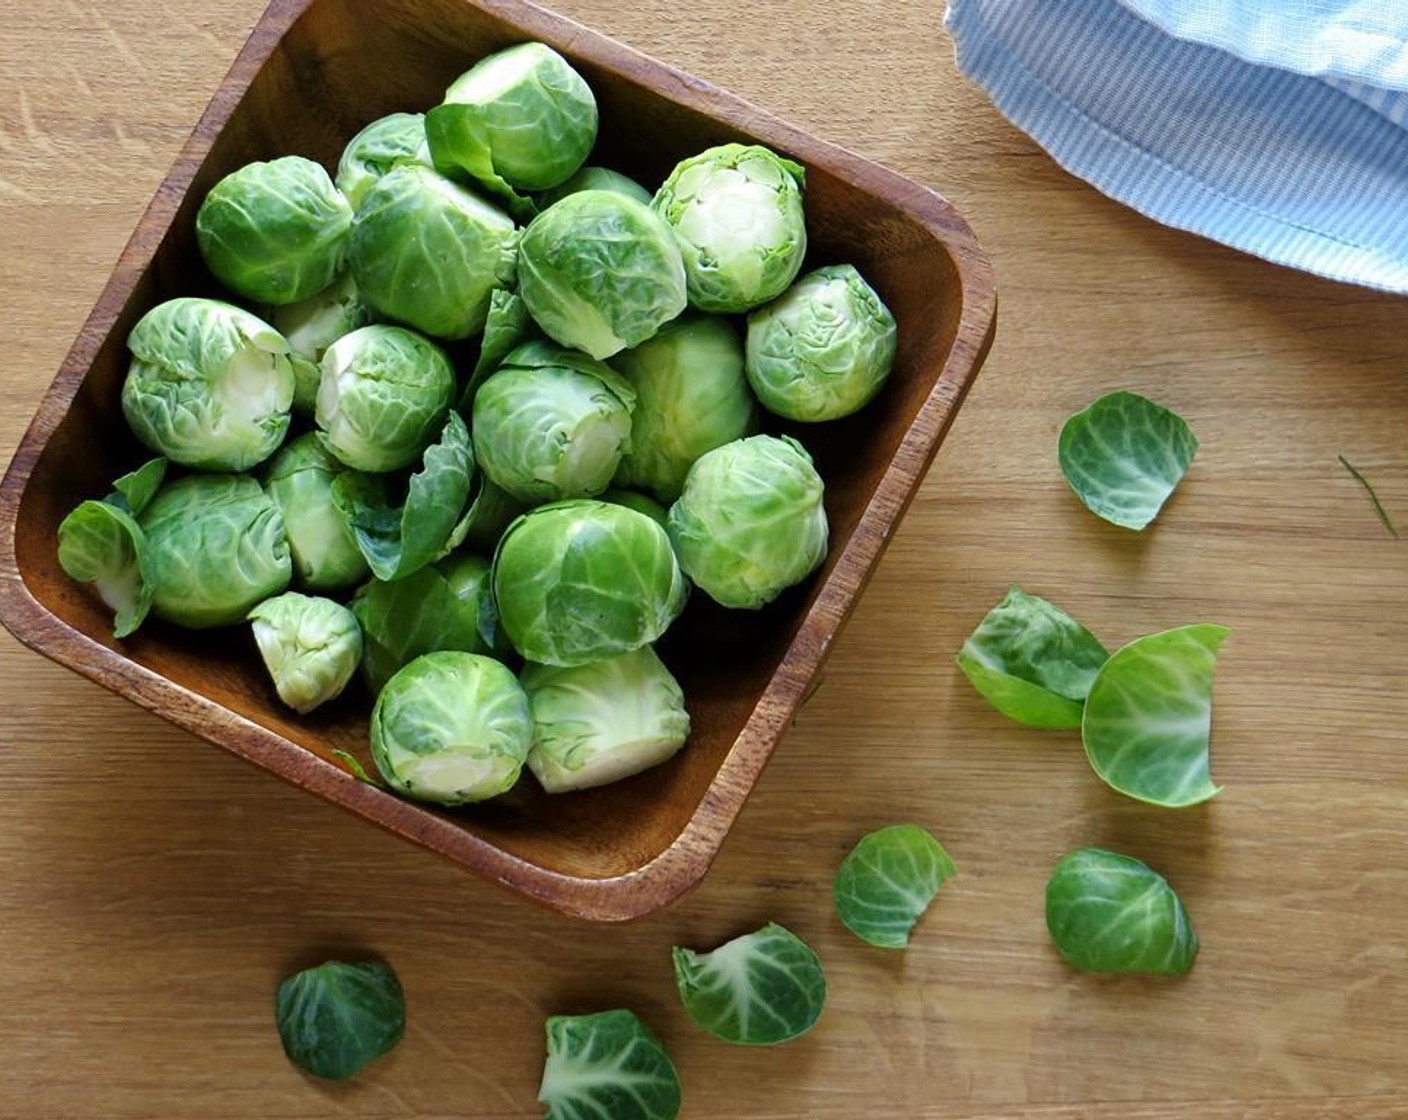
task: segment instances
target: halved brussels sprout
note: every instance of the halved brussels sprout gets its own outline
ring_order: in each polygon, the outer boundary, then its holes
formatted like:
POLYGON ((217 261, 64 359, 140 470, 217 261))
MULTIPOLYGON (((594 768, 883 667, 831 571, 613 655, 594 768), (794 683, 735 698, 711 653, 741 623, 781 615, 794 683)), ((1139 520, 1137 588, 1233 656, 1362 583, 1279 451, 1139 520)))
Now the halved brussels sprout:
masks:
POLYGON ((631 445, 614 477, 619 485, 646 489, 667 504, 679 496, 690 466, 706 452, 756 431, 757 407, 744 375, 744 352, 736 331, 725 319, 688 314, 664 326, 653 338, 616 356, 611 363, 632 385, 640 398, 631 429, 631 445))
POLYGON ((251 163, 225 177, 208 193, 196 216, 198 247, 211 273, 226 287, 251 301, 279 305, 303 300, 329 286, 343 268, 353 215, 351 206, 319 164, 299 156, 288 156, 270 161, 251 163))
POLYGON ((349 246, 350 270, 365 301, 380 314, 443 339, 468 338, 483 328, 492 291, 510 284, 514 276, 519 232, 507 214, 428 168, 405 163, 392 169, 368 190, 354 220, 349 246))
MULTIPOLYGON (((306 433, 285 446, 270 462, 265 479, 265 488, 282 515, 290 547, 295 578, 305 588, 325 591, 351 587, 367 577, 370 570, 357 544, 347 513, 333 501, 334 480, 350 470, 326 450, 315 433, 306 433)), ((377 491, 383 486, 379 476, 359 475, 359 485, 377 491)))
POLYGON ((888 308, 852 265, 825 266, 808 273, 778 299, 749 316, 747 336, 747 379, 764 407, 778 415, 801 422, 838 419, 859 410, 877 394, 890 374, 897 348, 897 325, 888 308))
POLYGON ((361 205, 370 189, 391 170, 404 163, 415 163, 427 167, 433 167, 428 149, 423 114, 398 112, 373 120, 352 138, 340 156, 335 183, 355 212, 361 205))
POLYGON ((283 703, 304 715, 341 694, 355 671, 362 656, 362 634, 356 618, 346 607, 329 599, 288 592, 260 602, 248 615, 259 652, 283 703))
POLYGON ((370 737, 372 757, 381 776, 392 788, 410 797, 446 805, 457 805, 484 800, 507 791, 517 781, 532 742, 532 723, 527 698, 512 672, 495 659, 460 651, 438 651, 418 657, 396 673, 380 692, 372 714, 370 737))
POLYGON ((528 512, 511 525, 500 543, 493 565, 494 591, 503 632, 526 660, 553 665, 581 665, 635 650, 658 639, 683 609, 688 590, 664 530, 652 518, 622 506, 584 499, 549 504, 528 512))
POLYGON ((802 266, 808 244, 802 197, 805 169, 762 146, 731 143, 707 150, 678 164, 654 198, 651 206, 670 225, 684 256, 690 306, 715 313, 744 312, 777 297, 790 285, 802 266))
POLYGON ((539 206, 545 209, 571 194, 587 190, 602 190, 614 192, 649 206, 653 194, 634 179, 609 168, 597 166, 584 166, 566 181, 539 196, 539 206))
POLYGON ((239 623, 257 603, 286 589, 293 573, 289 547, 279 509, 254 479, 244 475, 192 475, 162 487, 138 520, 146 539, 147 569, 153 590, 152 609, 162 619, 189 628, 207 628, 239 623))
POLYGON ((649 646, 608 659, 574 667, 528 664, 519 677, 528 696, 534 722, 534 743, 526 762, 546 792, 553 793, 590 788, 628 777, 670 759, 685 743, 691 726, 681 688, 654 651, 649 646))
POLYGON ((520 293, 535 321, 551 339, 600 359, 642 342, 683 311, 687 304, 684 265, 670 228, 648 207, 612 191, 588 190, 569 195, 534 219, 522 236, 519 258, 520 293))
POLYGON ((343 463, 360 471, 387 472, 414 464, 442 426, 447 416, 455 386, 455 375, 448 358, 440 348, 417 333, 398 327, 374 325, 355 330, 330 346, 325 354, 315 417, 326 447, 343 463))
POLYGON ((329 287, 305 300, 271 309, 271 322, 288 342, 294 378, 293 411, 309 417, 314 414, 321 375, 321 363, 327 349, 336 340, 372 321, 372 312, 360 297, 349 273, 329 287))
POLYGON ((287 342, 274 328, 250 313, 222 301, 183 297, 158 304, 137 322, 126 341, 133 356, 122 390, 122 409, 129 426, 142 443, 180 465, 203 470, 243 471, 266 459, 280 445, 289 427, 294 381, 287 342))
POLYGON ((689 471, 682 495, 669 510, 668 531, 683 570, 708 595, 723 606, 756 609, 775 599, 784 589, 802 581, 822 564, 828 551, 828 523, 823 503, 824 485, 803 445, 790 437, 759 435, 731 443, 703 455, 689 471))

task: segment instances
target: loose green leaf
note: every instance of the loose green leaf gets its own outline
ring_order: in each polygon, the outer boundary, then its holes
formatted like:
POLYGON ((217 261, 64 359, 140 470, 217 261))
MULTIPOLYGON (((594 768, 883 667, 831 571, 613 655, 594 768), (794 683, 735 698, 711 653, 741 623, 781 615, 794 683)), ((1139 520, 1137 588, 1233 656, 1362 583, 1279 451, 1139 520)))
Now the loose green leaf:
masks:
POLYGON ((383 962, 347 963, 332 961, 290 976, 279 985, 276 996, 276 1020, 285 1052, 292 1061, 315 1076, 333 1079, 349 1078, 367 1063, 392 1049, 404 1032, 405 1010, 403 991, 394 971, 383 962))
POLYGON ((833 900, 842 923, 864 941, 882 948, 903 949, 908 943, 911 931, 933 900, 943 882, 957 871, 953 860, 933 836, 918 825, 900 823, 864 835, 842 863, 834 883, 833 900))
POLYGON ((58 557, 61 567, 72 579, 93 584, 103 602, 115 612, 114 637, 125 638, 139 627, 151 608, 153 589, 148 566, 145 534, 129 512, 117 504, 90 500, 82 503, 65 518, 58 529, 58 557))
POLYGON ((1181 975, 1192 969, 1200 945, 1183 904, 1164 878, 1139 860, 1095 847, 1070 852, 1056 867, 1046 887, 1046 915, 1048 930, 1060 954, 1075 968, 1088 972, 1181 975))
POLYGON ((1074 492, 1091 511, 1114 524, 1139 531, 1151 523, 1186 472, 1200 443, 1186 422, 1175 413, 1139 395, 1123 391, 1107 395, 1066 421, 1059 440, 1059 455, 1062 472, 1074 492))
POLYGON ((1090 631, 1049 602, 1013 587, 965 642, 956 662, 974 686, 1002 715, 1031 726, 1048 729, 1063 729, 1080 727, 1084 700, 1096 675, 1110 655, 1090 631))
POLYGON ((469 413, 478 388, 515 348, 533 336, 535 328, 522 298, 515 292, 500 288, 492 292, 479 355, 462 395, 459 406, 460 412, 469 413))
POLYGON ((1168 807, 1183 807, 1206 801, 1220 792, 1210 778, 1209 747, 1213 675, 1217 652, 1229 631, 1223 626, 1200 624, 1171 630, 1138 639, 1114 653, 1097 675, 1086 702, 1082 731, 1086 755, 1098 775, 1116 790, 1140 801, 1168 807))
POLYGON ((673 954, 677 985, 687 1013, 702 1029, 725 1041, 741 1045, 771 1045, 793 1040, 813 1028, 824 1007, 827 983, 819 958, 805 942, 780 925, 771 922, 759 930, 733 940, 706 954, 676 947, 673 954))
POLYGON ((1395 539, 1399 539, 1399 534, 1377 494, 1374 488, 1359 470, 1354 467, 1344 456, 1340 454, 1339 461, 1346 469, 1361 485, 1366 491, 1381 522, 1389 534, 1395 539))
POLYGON ((137 469, 118 478, 113 485, 115 491, 105 499, 108 503, 123 509, 134 517, 139 517, 156 494, 165 478, 168 462, 164 457, 156 457, 137 469))
POLYGON ((582 1016, 553 1016, 546 1021, 547 1055, 538 1099, 547 1107, 544 1120, 673 1120, 679 1113, 682 1091, 675 1067, 661 1042, 641 1019, 630 1010, 620 1009, 582 1016))
POLYGON ((360 781, 383 789, 388 788, 383 782, 369 773, 358 758, 347 751, 339 748, 333 748, 330 752, 354 778, 360 781))

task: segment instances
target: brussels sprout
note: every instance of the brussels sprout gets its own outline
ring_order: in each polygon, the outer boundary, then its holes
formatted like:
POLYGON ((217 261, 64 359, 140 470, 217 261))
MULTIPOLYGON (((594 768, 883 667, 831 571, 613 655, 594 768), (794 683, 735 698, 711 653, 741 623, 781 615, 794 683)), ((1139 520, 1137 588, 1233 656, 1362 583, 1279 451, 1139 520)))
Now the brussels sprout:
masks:
POLYGON ((623 1008, 589 1015, 551 1017, 546 1022, 547 1054, 538 1099, 548 1108, 543 1120, 676 1120, 682 1100, 679 1076, 662 1043, 635 1013, 623 1008))
POLYGON ((663 505, 647 495, 625 489, 612 487, 599 496, 601 501, 624 506, 648 516, 663 527, 667 524, 668 511, 663 505))
POLYGON ((528 503, 595 495, 607 488, 630 442, 635 390, 606 365, 544 343, 528 343, 512 352, 497 371, 484 382, 474 398, 472 421, 479 464, 494 482, 516 498, 528 503))
POLYGON ((384 472, 401 469, 415 462, 442 426, 449 411, 455 385, 454 370, 442 349, 411 330, 374 324, 354 331, 330 345, 323 359, 323 373, 317 397, 316 418, 326 447, 343 463, 360 471, 384 472))
POLYGON ((563 667, 528 664, 519 678, 528 696, 534 723, 534 743, 526 762, 546 792, 553 793, 590 788, 631 776, 670 758, 685 744, 691 725, 679 684, 649 646, 608 659, 574 667, 563 667))
POLYGON ((509 652, 502 643, 490 643, 483 634, 483 623, 494 616, 489 563, 476 555, 466 554, 449 557, 393 583, 374 579, 361 587, 352 600, 351 609, 361 626, 364 638, 361 672, 369 691, 376 696, 395 672, 420 655, 440 650, 453 650, 497 656, 509 652))
POLYGON ((412 163, 427 167, 433 167, 427 145, 424 115, 400 112, 388 115, 371 122, 353 137, 341 154, 336 175, 336 186, 347 199, 354 212, 359 209, 367 194, 382 177, 401 164, 412 163))
POLYGON ((266 459, 281 443, 289 428, 294 379, 286 341, 271 326, 244 310, 220 301, 183 297, 159 304, 137 321, 126 342, 133 356, 122 390, 121 405, 128 425, 142 443, 180 465, 203 470, 244 470, 266 459))
POLYGON ((686 307, 685 273, 678 246, 666 225, 647 207, 612 191, 588 190, 570 195, 536 217, 523 234, 519 256, 520 293, 537 325, 553 340, 601 359, 651 338, 662 325, 678 316, 686 307))
POLYGON ((370 738, 373 759, 383 779, 395 790, 418 799, 451 806, 480 801, 507 791, 516 782, 531 745, 532 723, 527 699, 511 670, 492 658, 460 651, 437 651, 420 656, 395 673, 379 695, 372 714, 370 738))
POLYGON ((669 511, 667 529, 682 568, 695 584, 723 606, 756 609, 771 601, 786 588, 802 581, 823 563, 828 549, 828 522, 823 504, 824 486, 803 446, 792 438, 761 435, 729 443, 702 456, 689 471, 682 494, 669 511))
POLYGON ((542 190, 562 184, 580 167, 595 143, 598 125, 597 105, 589 86, 561 55, 542 43, 530 42, 503 50, 485 57, 448 87, 443 103, 427 112, 425 124, 430 153, 436 165, 445 174, 467 173, 488 190, 515 199, 514 188, 530 191, 542 190))
POLYGON ((350 268, 362 297, 378 313, 443 339, 469 338, 484 326, 492 291, 513 282, 519 233, 508 215, 431 170, 415 165, 401 165, 390 171, 368 190, 354 221, 349 246, 350 268))
POLYGON ((571 194, 587 190, 602 190, 614 192, 646 205, 650 204, 653 194, 635 180, 615 170, 598 166, 584 166, 566 181, 539 196, 539 205, 545 209, 571 194))
POLYGON ((653 199, 652 207, 672 228, 684 257, 690 305, 705 311, 726 313, 747 311, 780 295, 792 282, 801 268, 808 244, 802 200, 805 169, 763 147, 733 143, 711 148, 678 164, 653 199))
POLYGON ((262 602, 248 613, 256 643, 282 702, 303 715, 341 694, 361 661, 363 641, 358 621, 349 609, 329 599, 287 592, 262 602))
POLYGON ((331 961, 297 973, 280 982, 276 995, 276 1021, 283 1048, 291 1061, 315 1076, 332 1079, 349 1078, 370 1061, 388 1052, 399 1042, 404 1032, 405 1006, 402 987, 392 968, 381 961, 350 963, 331 961))
POLYGON ((251 301, 279 305, 306 299, 330 285, 343 267, 353 215, 351 206, 320 165, 300 156, 286 156, 272 161, 251 163, 225 177, 208 193, 196 216, 198 247, 211 273, 226 287, 251 301))
POLYGON ((294 378, 293 411, 311 418, 314 414, 321 375, 321 363, 327 349, 332 343, 354 330, 372 323, 372 313, 359 296, 350 274, 346 274, 327 289, 305 300, 271 309, 270 321, 288 342, 294 378))
POLYGON ((279 509, 254 479, 243 475, 194 475, 163 486, 138 520, 146 539, 147 570, 153 590, 152 609, 160 617, 187 628, 208 628, 240 622, 257 603, 286 589, 293 574, 288 543, 279 509))
POLYGON ((756 431, 757 408, 745 378, 743 348, 733 327, 724 319, 688 314, 663 327, 655 337, 614 357, 611 364, 630 382, 640 397, 631 432, 631 445, 614 478, 621 486, 645 488, 666 504, 678 497, 690 466, 706 452, 756 431))
POLYGON ((893 315, 852 265, 825 266, 807 274, 775 301, 750 314, 747 332, 747 379, 765 409, 792 420, 815 422, 842 418, 860 409, 878 393, 891 372, 897 348, 897 328, 893 315))
POLYGON ((528 512, 511 525, 499 545, 493 565, 494 594, 504 632, 517 651, 528 660, 551 665, 581 665, 635 650, 658 639, 683 609, 688 590, 664 530, 649 517, 621 506, 583 499, 550 504, 528 512))
POLYGON ((943 882, 955 873, 955 863, 934 836, 915 824, 892 825, 864 835, 842 862, 833 886, 834 907, 843 924, 858 937, 876 947, 902 949, 907 946, 911 932, 933 900, 943 882))
MULTIPOLYGON (((350 587, 366 578, 370 571, 353 534, 348 515, 333 502, 333 481, 350 470, 330 454, 314 433, 305 433, 283 448, 269 463, 263 486, 280 511, 289 543, 295 580, 304 588, 325 591, 350 587)), ((374 489, 381 488, 380 476, 360 475, 361 485, 374 489)))

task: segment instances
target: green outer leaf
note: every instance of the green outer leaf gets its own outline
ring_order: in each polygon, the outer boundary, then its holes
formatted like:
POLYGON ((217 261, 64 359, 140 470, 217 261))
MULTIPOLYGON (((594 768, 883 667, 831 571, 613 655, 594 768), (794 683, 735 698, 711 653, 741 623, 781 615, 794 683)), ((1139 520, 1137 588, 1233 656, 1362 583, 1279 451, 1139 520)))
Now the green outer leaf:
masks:
POLYGON ((137 469, 122 476, 113 483, 114 492, 105 499, 108 503, 124 510, 135 517, 139 517, 158 491, 164 480, 169 461, 163 457, 157 457, 147 462, 137 469))
POLYGON ((1213 676, 1217 652, 1229 630, 1219 625, 1197 624, 1139 638, 1112 655, 1095 679, 1086 703, 1081 731, 1086 753, 1095 772, 1114 789, 1138 800, 1167 807, 1183 807, 1206 801, 1220 792, 1209 776, 1209 746, 1213 676))
POLYGON ((633 1011, 620 1009, 579 1016, 553 1016, 546 1021, 547 1055, 538 1099, 547 1107, 546 1120, 675 1120, 681 1105, 681 1085, 675 1068, 661 1041, 633 1011))
POLYGON ((368 1062, 391 1050, 402 1037, 405 1021, 404 995, 399 980, 389 965, 378 961, 351 963, 332 961, 285 978, 276 992, 276 1021, 285 1052, 294 1063, 316 1076, 333 1079, 349 1078, 368 1062))
POLYGON ((1001 714, 1025 725, 1044 730, 1066 730, 1080 728, 1083 715, 1083 703, 1062 697, 1014 676, 990 668, 965 653, 960 653, 955 661, 978 692, 1001 714))
POLYGON ((1137 394, 1121 391, 1104 396, 1066 421, 1059 439, 1059 456, 1062 472, 1074 492, 1092 512, 1116 525, 1140 531, 1151 523, 1185 474, 1200 444, 1188 424, 1177 414, 1137 394))
POLYGON ((813 1028, 824 1007, 827 983, 819 958, 805 942, 780 925, 771 922, 761 929, 733 940, 706 954, 675 946, 673 956, 678 989, 686 1011, 699 1027, 725 1041, 741 1045, 771 1045, 793 1040, 813 1028))
POLYGON ((115 611, 114 637, 123 639, 135 631, 146 618, 152 604, 153 588, 148 567, 145 535, 133 516, 119 504, 89 500, 82 503, 65 518, 58 528, 58 560, 65 573, 74 580, 93 584, 105 604, 115 611))
POLYGON ((944 881, 956 872, 956 865, 940 843, 924 829, 914 824, 896 824, 864 835, 840 865, 833 887, 834 905, 842 923, 862 940, 881 948, 903 949, 908 943, 911 931, 930 904, 944 881))
POLYGON ((1046 887, 1046 917, 1048 930, 1059 952, 1072 967, 1089 972, 1182 975, 1192 969, 1200 944, 1182 902, 1163 877, 1137 859, 1094 847, 1071 852, 1058 863, 1046 887))
POLYGON ((369 774, 359 759, 347 751, 340 748, 333 748, 329 752, 353 777, 362 782, 383 789, 389 788, 380 779, 369 774))
POLYGON ((478 358, 461 396, 459 406, 460 412, 469 413, 478 388, 499 366, 514 349, 534 335, 536 330, 524 302, 516 292, 500 288, 492 292, 478 358))

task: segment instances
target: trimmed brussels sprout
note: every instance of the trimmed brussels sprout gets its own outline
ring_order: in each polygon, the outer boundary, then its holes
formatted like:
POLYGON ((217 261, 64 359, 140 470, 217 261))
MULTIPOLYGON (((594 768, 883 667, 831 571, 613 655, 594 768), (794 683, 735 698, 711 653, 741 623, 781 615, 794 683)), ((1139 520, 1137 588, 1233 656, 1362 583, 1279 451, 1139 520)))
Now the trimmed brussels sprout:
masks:
POLYGON ((400 112, 388 115, 371 122, 355 135, 345 148, 340 158, 335 181, 337 187, 347 199, 354 212, 359 209, 367 194, 382 177, 401 164, 412 163, 427 167, 433 167, 427 145, 424 116, 419 113, 400 112))
POLYGON ((682 1099, 679 1076, 662 1043, 634 1012, 620 1009, 579 1016, 553 1016, 546 1021, 547 1053, 538 1099, 547 1109, 545 1120, 676 1120, 682 1099))
POLYGON ((299 156, 288 156, 270 161, 251 163, 225 177, 208 193, 196 216, 198 247, 210 271, 226 288, 254 302, 279 305, 303 300, 328 287, 343 268, 353 215, 351 206, 319 164, 299 156))
POLYGON ((370 740, 372 757, 383 779, 398 792, 417 799, 445 805, 456 805, 485 800, 507 791, 517 781, 532 742, 532 723, 527 699, 511 670, 492 658, 460 651, 437 651, 420 656, 395 673, 381 691, 372 714, 370 740))
POLYGON ((862 837, 842 863, 833 886, 834 905, 841 922, 858 937, 876 947, 902 949, 907 946, 911 932, 930 905, 943 882, 956 872, 954 861, 932 835, 918 825, 902 824, 881 828, 862 837))
POLYGON ((456 376, 448 358, 438 346, 410 330, 374 324, 354 331, 330 345, 323 359, 323 372, 316 403, 316 420, 326 447, 345 465, 361 471, 384 472, 405 468, 416 462, 445 421, 454 392, 456 376))
POLYGON ((891 372, 897 348, 897 326, 890 311, 852 265, 846 264, 820 267, 800 279, 778 299, 749 316, 747 335, 747 379, 764 408, 787 419, 812 422, 837 419, 858 411, 878 393, 891 372))
POLYGON ((613 487, 602 493, 599 497, 601 501, 624 506, 649 516, 663 527, 667 525, 668 511, 666 507, 649 496, 635 491, 613 487))
POLYGON ((565 182, 540 195, 538 200, 541 208, 545 209, 571 194, 587 190, 602 190, 614 192, 646 205, 650 204, 653 194, 635 180, 615 170, 598 166, 584 166, 565 182))
POLYGON ((682 495, 669 510, 667 529, 682 568, 695 584, 722 606, 757 609, 776 598, 783 590, 802 581, 822 564, 827 554, 829 528, 823 503, 824 485, 803 445, 791 438, 760 435, 732 442, 703 455, 689 471, 682 495))
POLYGON ((519 255, 520 293, 537 325, 556 342, 602 359, 651 338, 663 324, 677 317, 686 307, 685 273, 679 250, 669 229, 650 208, 611 191, 589 190, 570 195, 536 217, 523 234, 519 255))
POLYGON ((390 171, 368 190, 354 221, 349 246, 350 267, 361 296, 376 312, 442 339, 469 338, 484 326, 492 291, 510 284, 514 276, 519 232, 505 213, 428 168, 404 163, 390 171))
POLYGON ((595 143, 598 125, 597 105, 589 86, 560 54, 543 44, 530 41, 485 57, 448 87, 443 103, 427 112, 425 124, 430 153, 444 174, 466 173, 486 189, 516 200, 515 188, 527 191, 545 190, 563 183, 581 166, 595 143))
POLYGON ((526 763, 548 793, 590 788, 628 777, 670 759, 685 743, 691 726, 679 684, 649 646, 628 653, 573 668, 528 664, 519 678, 528 696, 534 723, 534 742, 526 763))
POLYGON ((290 976, 281 982, 276 993, 276 1021, 283 1048, 291 1061, 314 1076, 341 1080, 352 1076, 367 1063, 391 1050, 404 1034, 405 1006, 402 987, 391 966, 379 961, 352 963, 330 961, 290 976))
POLYGON ((1137 859, 1094 847, 1071 852, 1056 866, 1046 888, 1046 920, 1050 935, 1062 957, 1075 968, 1088 972, 1181 975, 1191 970, 1200 945, 1182 902, 1162 876, 1137 859))
POLYGON ((289 427, 294 381, 287 341, 269 325, 248 312, 221 301, 184 297, 158 304, 137 322, 126 341, 133 357, 122 390, 121 405, 129 427, 143 444, 180 465, 203 470, 244 471, 269 457, 283 440, 289 427))
POLYGON ((614 477, 618 485, 647 489, 663 502, 670 503, 680 495, 690 466, 706 452, 756 431, 757 407, 745 379, 743 348, 733 327, 724 319, 688 314, 664 326, 653 338, 614 357, 611 364, 634 386, 639 398, 631 433, 631 445, 614 477))
POLYGON ((493 565, 494 592, 503 631, 524 659, 551 665, 581 665, 635 650, 658 639, 683 609, 688 590, 664 530, 649 517, 621 506, 583 499, 550 504, 528 512, 511 525, 499 545, 493 565))
POLYGON ((356 329, 372 323, 372 313, 359 296, 349 273, 329 287, 305 300, 272 309, 270 322, 288 342, 294 376, 293 411, 310 418, 314 415, 321 376, 321 363, 328 347, 335 341, 356 329))
POLYGON ((607 488, 630 442, 635 390, 611 369, 582 355, 537 342, 518 347, 480 388, 474 398, 472 423, 476 438, 476 455, 486 475, 511 495, 527 503, 596 495, 607 488))
POLYGON ((683 253, 690 305, 705 311, 724 313, 745 312, 782 294, 797 276, 806 253, 807 238, 802 199, 805 169, 761 146, 731 143, 707 150, 679 163, 655 196, 651 206, 670 226, 683 253))
MULTIPOLYGON (((350 470, 329 453, 315 433, 305 433, 281 449, 268 466, 263 486, 280 511, 290 546, 295 580, 303 587, 324 592, 350 587, 365 579, 370 571, 353 533, 349 517, 333 500, 334 480, 350 470)), ((375 491, 383 485, 379 476, 359 475, 360 485, 375 491)))
POLYGON ((262 601, 248 615, 258 649, 283 703, 304 715, 341 694, 361 661, 363 643, 360 627, 352 612, 333 600, 288 592, 262 601))
POLYGON ((153 590, 152 609, 161 619, 189 628, 211 628, 240 622, 257 603, 286 589, 291 579, 292 567, 288 542, 279 508, 254 479, 243 475, 193 475, 164 486, 138 520, 146 539, 146 567, 153 590))

